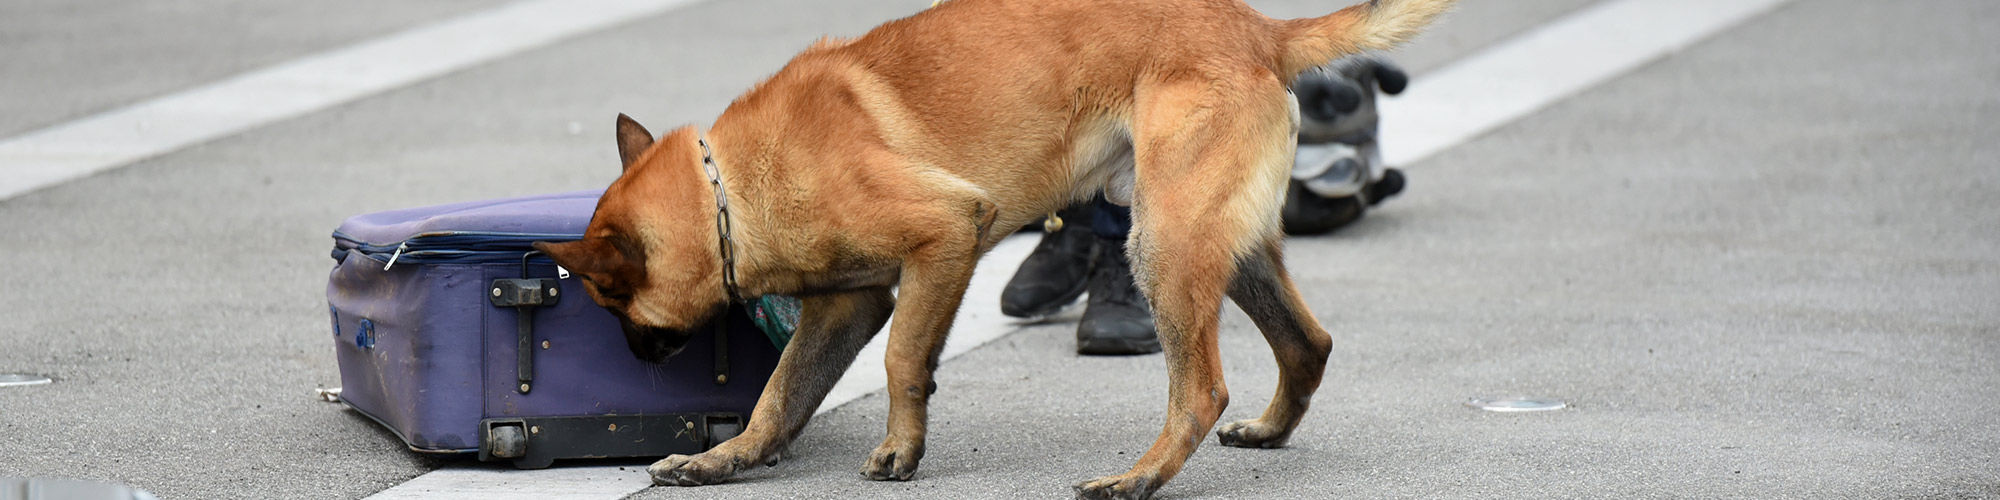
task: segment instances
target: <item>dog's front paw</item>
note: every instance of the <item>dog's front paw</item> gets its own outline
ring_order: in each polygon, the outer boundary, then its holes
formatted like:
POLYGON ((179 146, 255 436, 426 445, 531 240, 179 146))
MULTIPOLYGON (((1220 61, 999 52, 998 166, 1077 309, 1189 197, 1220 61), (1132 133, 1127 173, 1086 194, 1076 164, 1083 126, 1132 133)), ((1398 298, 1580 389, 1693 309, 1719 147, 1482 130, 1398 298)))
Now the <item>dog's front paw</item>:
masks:
POLYGON ((1290 435, 1272 426, 1266 425, 1255 419, 1231 422, 1222 426, 1216 431, 1219 441, 1226 446, 1245 448, 1283 448, 1290 435))
POLYGON ((649 467, 649 472, 655 485, 692 486, 712 484, 723 482, 733 475, 737 468, 733 460, 710 453, 704 453, 695 456, 673 455, 658 461, 649 467))
POLYGON ((889 480, 906 481, 912 478, 924 453, 923 444, 901 444, 892 439, 884 442, 874 450, 862 470, 862 474, 869 479, 879 481, 889 480))
POLYGON ((1159 485, 1151 477, 1129 474, 1104 477, 1077 484, 1073 487, 1076 492, 1076 498, 1094 500, 1103 499, 1134 500, 1150 498, 1159 485))

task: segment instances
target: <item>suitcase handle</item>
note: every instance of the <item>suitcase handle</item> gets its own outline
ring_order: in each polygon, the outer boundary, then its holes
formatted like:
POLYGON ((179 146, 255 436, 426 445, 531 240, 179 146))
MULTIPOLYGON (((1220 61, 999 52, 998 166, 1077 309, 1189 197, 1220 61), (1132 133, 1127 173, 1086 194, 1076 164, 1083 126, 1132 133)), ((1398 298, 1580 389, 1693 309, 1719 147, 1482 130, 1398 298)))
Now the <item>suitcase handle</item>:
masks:
POLYGON ((517 392, 525 394, 531 391, 534 375, 533 322, 536 308, 557 305, 560 301, 558 279, 545 278, 539 279, 529 277, 529 263, 531 258, 543 253, 539 251, 529 251, 522 255, 522 279, 495 279, 491 286, 489 299, 496 307, 512 307, 517 309, 517 392))

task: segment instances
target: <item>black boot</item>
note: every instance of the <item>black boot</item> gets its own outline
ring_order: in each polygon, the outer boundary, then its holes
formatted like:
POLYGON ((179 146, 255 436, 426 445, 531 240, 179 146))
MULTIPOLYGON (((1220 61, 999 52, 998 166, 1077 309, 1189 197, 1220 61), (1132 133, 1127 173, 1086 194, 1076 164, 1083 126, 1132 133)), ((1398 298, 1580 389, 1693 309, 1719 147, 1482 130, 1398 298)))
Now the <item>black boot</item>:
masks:
POLYGON ((1404 176, 1400 170, 1393 168, 1388 168, 1382 178, 1374 183, 1369 185, 1365 189, 1371 206, 1377 204, 1390 197, 1399 194, 1404 188, 1406 182, 1404 176))
POLYGON ((1067 227, 1049 228, 1034 251, 1024 261, 1004 288, 1001 297, 1001 311, 1010 317, 1037 318, 1053 314, 1074 301, 1084 292, 1091 272, 1092 258, 1097 251, 1097 239, 1090 231, 1088 225, 1092 212, 1087 204, 1057 213, 1067 227))
POLYGON ((1385 171, 1383 178, 1365 186, 1358 195, 1336 198, 1323 198, 1308 189, 1298 180, 1290 180, 1287 199, 1282 209, 1283 230, 1289 235, 1316 235, 1328 233, 1350 224, 1362 218, 1368 207, 1379 204, 1384 200, 1401 192, 1405 185, 1405 178, 1399 170, 1392 168, 1385 171))
POLYGON ((1124 248, 1124 239, 1106 239, 1099 241, 1095 268, 1089 281, 1090 298, 1077 330, 1077 349, 1080 354, 1095 355, 1123 355, 1155 353, 1161 351, 1153 317, 1145 299, 1137 289, 1124 248))
POLYGON ((1336 198, 1321 197, 1310 190, 1299 180, 1290 180, 1287 199, 1282 208, 1282 220, 1284 232, 1291 235, 1315 235, 1328 233, 1360 219, 1366 211, 1367 203, 1360 194, 1336 198))

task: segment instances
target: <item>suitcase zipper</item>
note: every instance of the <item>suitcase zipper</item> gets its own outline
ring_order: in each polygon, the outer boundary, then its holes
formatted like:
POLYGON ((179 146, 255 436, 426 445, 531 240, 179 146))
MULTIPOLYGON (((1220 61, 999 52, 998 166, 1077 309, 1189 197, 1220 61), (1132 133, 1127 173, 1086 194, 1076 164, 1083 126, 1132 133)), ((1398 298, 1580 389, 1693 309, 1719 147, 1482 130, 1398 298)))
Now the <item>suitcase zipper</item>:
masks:
POLYGON ((390 270, 403 253, 408 247, 408 242, 406 241, 399 245, 391 256, 383 268, 384 272, 390 270))

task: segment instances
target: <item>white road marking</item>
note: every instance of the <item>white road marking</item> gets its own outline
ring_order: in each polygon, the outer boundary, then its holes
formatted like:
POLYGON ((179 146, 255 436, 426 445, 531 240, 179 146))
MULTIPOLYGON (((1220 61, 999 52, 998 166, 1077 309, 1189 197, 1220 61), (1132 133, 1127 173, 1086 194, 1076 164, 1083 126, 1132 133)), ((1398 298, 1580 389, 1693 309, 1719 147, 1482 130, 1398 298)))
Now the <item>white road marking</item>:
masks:
POLYGON ((1789 0, 1614 0, 1598 3, 1479 52, 1436 71, 1414 78, 1404 94, 1380 101, 1380 142, 1387 165, 1409 165, 1676 51, 1783 4, 1789 0))
POLYGON ((0 200, 126 165, 144 159, 319 110, 559 41, 699 1, 695 0, 529 0, 471 14, 246 73, 223 80, 0 141, 0 200))
POLYGON ((436 470, 369 497, 384 500, 424 500, 445 498, 488 499, 584 500, 617 499, 651 486, 651 480, 642 467, 614 467, 610 466, 564 467, 536 470, 513 470, 504 466, 474 467, 453 466, 436 470))

